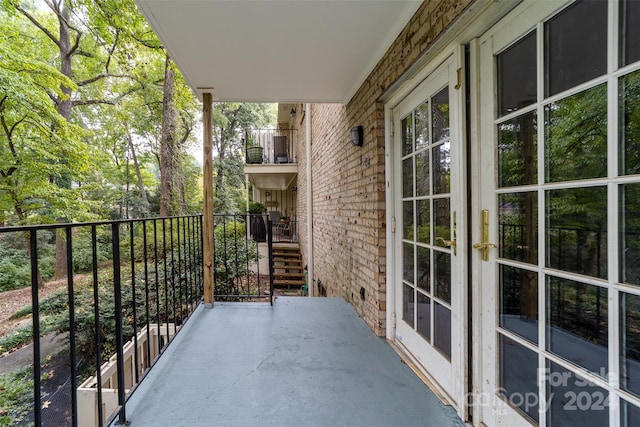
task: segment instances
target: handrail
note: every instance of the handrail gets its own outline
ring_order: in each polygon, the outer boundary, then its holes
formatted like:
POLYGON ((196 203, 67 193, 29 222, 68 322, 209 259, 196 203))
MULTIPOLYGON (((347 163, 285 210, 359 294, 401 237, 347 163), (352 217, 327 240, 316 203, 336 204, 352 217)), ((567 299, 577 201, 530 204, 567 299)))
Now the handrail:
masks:
POLYGON ((37 426, 42 425, 44 409, 64 417, 67 425, 108 425, 117 417, 119 423, 126 423, 126 403, 131 391, 146 374, 202 300, 203 292, 203 257, 202 214, 176 217, 152 218, 59 224, 0 227, 0 239, 14 237, 15 242, 20 242, 30 260, 31 272, 32 308, 33 368, 33 397, 31 414, 15 423, 26 422, 28 418, 37 426), (67 287, 45 298, 40 295, 41 243, 48 244, 61 229, 64 233, 67 273, 67 287), (44 373, 47 361, 41 343, 41 335, 54 332, 63 337, 59 349, 68 351, 66 365, 70 366, 69 379, 63 389, 53 392, 47 388, 55 386, 44 373), (87 409, 85 400, 79 402, 78 383, 94 376, 96 398, 89 398, 91 408, 87 409), (109 381, 108 389, 116 389, 117 403, 107 411, 103 410, 107 391, 103 391, 105 381, 109 381), (116 380, 102 377, 102 373, 112 357, 113 351, 117 368, 116 380), (134 344, 135 352, 128 360, 123 350, 130 339, 134 344), (43 321, 54 318, 55 330, 48 329, 43 321), (92 413, 94 417, 78 417, 85 411, 92 413), (55 313, 42 302, 58 307, 55 313), (90 261, 81 264, 78 260, 81 256, 90 261), (169 333, 170 324, 174 330, 169 333))

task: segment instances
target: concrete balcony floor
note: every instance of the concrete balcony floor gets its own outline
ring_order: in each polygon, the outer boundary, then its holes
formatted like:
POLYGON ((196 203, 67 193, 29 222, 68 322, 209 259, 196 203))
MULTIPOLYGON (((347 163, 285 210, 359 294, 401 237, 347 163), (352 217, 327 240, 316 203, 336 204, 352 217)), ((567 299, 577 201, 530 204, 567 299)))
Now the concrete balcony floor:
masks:
POLYGON ((432 391, 420 380, 383 339, 375 336, 350 305, 340 298, 279 297, 271 307, 268 303, 216 303, 213 309, 199 307, 129 400, 126 407, 127 420, 134 426, 435 426, 439 427, 464 425, 451 407, 444 405, 432 391))

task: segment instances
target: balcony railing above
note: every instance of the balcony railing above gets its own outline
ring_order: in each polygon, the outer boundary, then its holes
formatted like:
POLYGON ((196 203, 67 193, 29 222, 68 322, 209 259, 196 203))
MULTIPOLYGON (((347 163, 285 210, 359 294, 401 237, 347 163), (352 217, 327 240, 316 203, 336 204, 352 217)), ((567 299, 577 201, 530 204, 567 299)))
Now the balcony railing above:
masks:
POLYGON ((297 155, 296 150, 297 140, 296 142, 297 131, 294 129, 259 129, 252 131, 245 136, 246 159, 246 163, 251 164, 287 164, 296 163, 297 155))

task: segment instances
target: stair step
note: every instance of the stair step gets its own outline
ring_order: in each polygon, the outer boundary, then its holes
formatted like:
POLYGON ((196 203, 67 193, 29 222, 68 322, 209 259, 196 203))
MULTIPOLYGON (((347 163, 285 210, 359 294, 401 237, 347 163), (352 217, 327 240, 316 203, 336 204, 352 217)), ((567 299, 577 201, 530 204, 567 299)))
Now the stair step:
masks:
POLYGON ((281 257, 297 259, 301 259, 301 255, 298 253, 288 253, 278 252, 274 251, 273 254, 274 257, 281 257))
POLYGON ((287 287, 292 286, 303 286, 304 282, 303 281, 289 280, 274 280, 274 287, 287 286, 287 287))
POLYGON ((298 261, 295 261, 278 259, 274 259, 273 263, 275 267, 277 263, 280 266, 301 267, 302 262, 298 261))
POLYGON ((302 279, 304 278, 304 274, 302 273, 278 273, 274 272, 274 277, 281 278, 293 278, 302 279))

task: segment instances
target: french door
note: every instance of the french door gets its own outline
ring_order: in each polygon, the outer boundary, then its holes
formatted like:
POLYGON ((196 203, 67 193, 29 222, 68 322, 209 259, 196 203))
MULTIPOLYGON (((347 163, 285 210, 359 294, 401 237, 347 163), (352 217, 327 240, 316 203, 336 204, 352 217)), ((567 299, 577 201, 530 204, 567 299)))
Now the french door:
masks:
POLYGON ((464 233, 464 184, 461 129, 461 92, 457 86, 459 61, 452 55, 428 76, 415 90, 393 109, 394 135, 393 140, 395 211, 396 230, 394 241, 396 257, 395 302, 394 312, 396 316, 395 339, 439 386, 454 404, 463 404, 461 395, 464 384, 463 351, 465 347, 463 325, 464 239, 458 240, 456 235, 464 233))
POLYGON ((481 371, 475 412, 486 425, 595 426, 639 426, 640 418, 640 1, 524 2, 479 40, 480 75, 479 102, 480 158, 472 165, 482 184, 472 202, 478 235, 487 237, 478 243, 479 252, 474 257, 479 274, 474 284, 481 287, 481 371))

